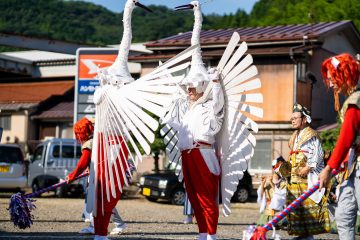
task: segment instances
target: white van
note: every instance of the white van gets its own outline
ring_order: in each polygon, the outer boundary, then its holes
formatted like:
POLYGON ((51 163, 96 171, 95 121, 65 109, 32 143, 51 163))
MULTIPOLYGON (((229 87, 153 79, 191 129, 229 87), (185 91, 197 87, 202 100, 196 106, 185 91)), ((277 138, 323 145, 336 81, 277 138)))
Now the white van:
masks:
POLYGON ((21 191, 25 188, 27 184, 27 180, 25 172, 25 165, 24 161, 23 154, 19 146, 15 144, 0 144, 0 190, 10 190, 21 191))
MULTIPOLYGON (((28 185, 32 187, 33 192, 34 192, 42 188, 50 186, 65 178, 73 170, 74 170, 81 156, 81 146, 75 139, 58 139, 54 138, 43 142, 38 145, 33 155, 30 159, 31 162, 29 166, 28 185)), ((59 197, 64 197, 70 194, 80 195, 80 194, 84 193, 84 189, 83 185, 84 181, 78 180, 55 190, 56 195, 59 197)))

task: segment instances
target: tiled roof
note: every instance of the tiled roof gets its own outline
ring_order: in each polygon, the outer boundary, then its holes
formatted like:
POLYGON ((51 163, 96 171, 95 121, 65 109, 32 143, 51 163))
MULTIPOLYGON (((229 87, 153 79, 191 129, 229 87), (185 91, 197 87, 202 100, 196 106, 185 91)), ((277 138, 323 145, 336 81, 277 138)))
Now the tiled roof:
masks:
MULTIPOLYGON (((288 41, 303 40, 303 36, 307 35, 309 39, 315 39, 328 32, 348 24, 353 25, 351 21, 346 20, 342 21, 310 24, 282 25, 278 26, 256 27, 236 28, 212 30, 203 30, 201 33, 201 44, 202 46, 218 44, 224 44, 228 42, 233 32, 236 31, 240 34, 242 41, 245 41, 249 43, 256 42, 258 43, 263 42, 288 41)), ((165 47, 190 45, 192 31, 181 34, 175 35, 145 44, 148 48, 157 47, 165 47)))
POLYGON ((36 103, 0 103, 0 111, 8 110, 15 111, 19 111, 21 109, 28 109, 36 106, 38 104, 36 103))
POLYGON ((28 51, 8 52, 4 52, 0 53, 0 58, 3 59, 11 60, 30 64, 42 62, 70 62, 75 63, 76 56, 75 55, 60 53, 51 52, 45 51, 34 50, 30 50, 28 51))
POLYGON ((334 123, 332 124, 328 124, 321 126, 316 129, 318 132, 324 132, 322 131, 332 130, 338 127, 338 123, 334 123))
POLYGON ((62 95, 74 87, 74 80, 68 81, 62 81, 46 82, 24 83, 4 84, 0 84, 0 103, 7 104, 32 103, 38 103, 49 98, 50 96, 57 95, 62 95))
MULTIPOLYGON (((256 48, 249 48, 247 52, 249 54, 251 54, 255 56, 258 55, 272 55, 270 56, 278 55, 289 54, 289 50, 291 49, 291 46, 276 46, 278 47, 256 48)), ((164 51, 162 54, 142 55, 135 56, 131 56, 130 55, 129 60, 136 62, 137 61, 143 62, 150 61, 164 61, 169 59, 175 56, 177 54, 173 52, 168 53, 164 51)), ((224 49, 206 49, 206 51, 202 51, 202 56, 204 59, 209 58, 216 57, 220 57, 224 54, 224 49)), ((299 47, 294 50, 294 53, 300 52, 304 49, 299 47)))
POLYGON ((50 119, 69 118, 73 118, 74 108, 74 102, 61 102, 48 110, 44 111, 38 115, 31 117, 34 119, 50 119))

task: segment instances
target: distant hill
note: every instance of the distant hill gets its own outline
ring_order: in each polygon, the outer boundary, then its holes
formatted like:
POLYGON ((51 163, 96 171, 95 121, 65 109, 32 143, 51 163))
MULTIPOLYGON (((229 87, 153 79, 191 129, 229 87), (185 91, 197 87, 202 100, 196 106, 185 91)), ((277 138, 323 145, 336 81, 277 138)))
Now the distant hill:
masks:
POLYGON ((288 24, 309 23, 334 21, 345 20, 353 20, 359 31, 360 27, 360 0, 259 0, 254 6, 250 14, 248 24, 253 26, 283 25, 288 24))
MULTIPOLYGON (((86 2, 76 1, 48 0, 0 0, 0 32, 6 32, 62 40, 100 44, 115 44, 119 42, 122 34, 122 14, 112 12, 103 7, 86 2)), ((328 21, 349 19, 354 21, 359 30, 360 24, 360 0, 260 0, 255 5, 250 14, 242 10, 238 10, 235 14, 221 16, 212 14, 204 16, 203 29, 231 28, 249 26, 260 26, 328 21)), ((167 7, 150 5, 154 13, 149 13, 139 8, 134 10, 132 23, 133 27, 133 41, 137 42, 153 40, 191 30, 193 23, 193 15, 192 11, 182 12, 175 12, 167 7)))

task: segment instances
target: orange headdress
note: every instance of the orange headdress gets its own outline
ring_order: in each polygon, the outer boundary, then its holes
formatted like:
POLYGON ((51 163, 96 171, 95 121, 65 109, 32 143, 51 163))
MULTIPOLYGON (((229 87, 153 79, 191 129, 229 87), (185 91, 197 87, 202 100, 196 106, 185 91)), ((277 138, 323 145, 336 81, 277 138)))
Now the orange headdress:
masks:
POLYGON ((355 59, 348 53, 344 53, 327 59, 322 63, 322 76, 326 85, 330 88, 330 78, 332 83, 336 86, 336 90, 334 87, 335 108, 338 112, 340 107, 338 94, 341 92, 342 94, 347 95, 351 94, 356 87, 360 75, 359 66, 355 59), (329 72, 329 77, 327 76, 329 72))
POLYGON ((93 124, 90 120, 86 118, 82 118, 75 123, 74 127, 73 127, 76 139, 82 142, 82 143, 85 142, 91 138, 93 134, 94 129, 93 124))

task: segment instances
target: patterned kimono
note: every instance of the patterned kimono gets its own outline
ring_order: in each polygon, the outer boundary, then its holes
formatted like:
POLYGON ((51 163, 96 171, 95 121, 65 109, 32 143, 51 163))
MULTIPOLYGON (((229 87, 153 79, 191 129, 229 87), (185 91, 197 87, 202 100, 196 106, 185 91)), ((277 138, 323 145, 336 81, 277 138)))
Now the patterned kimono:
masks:
MULTIPOLYGON (((317 132, 310 127, 306 127, 305 129, 295 131, 289 141, 289 146, 291 150, 289 158, 292 167, 290 179, 287 186, 287 205, 294 201, 297 198, 317 181, 317 176, 324 167, 323 157, 323 153, 317 132), (306 179, 300 176, 300 171, 307 166, 312 167, 306 179)), ((305 200, 300 207, 291 212, 288 217, 289 226, 288 231, 289 235, 307 236, 330 232, 330 225, 327 206, 327 198, 324 194, 325 188, 320 192, 315 192, 312 197, 305 200)))

